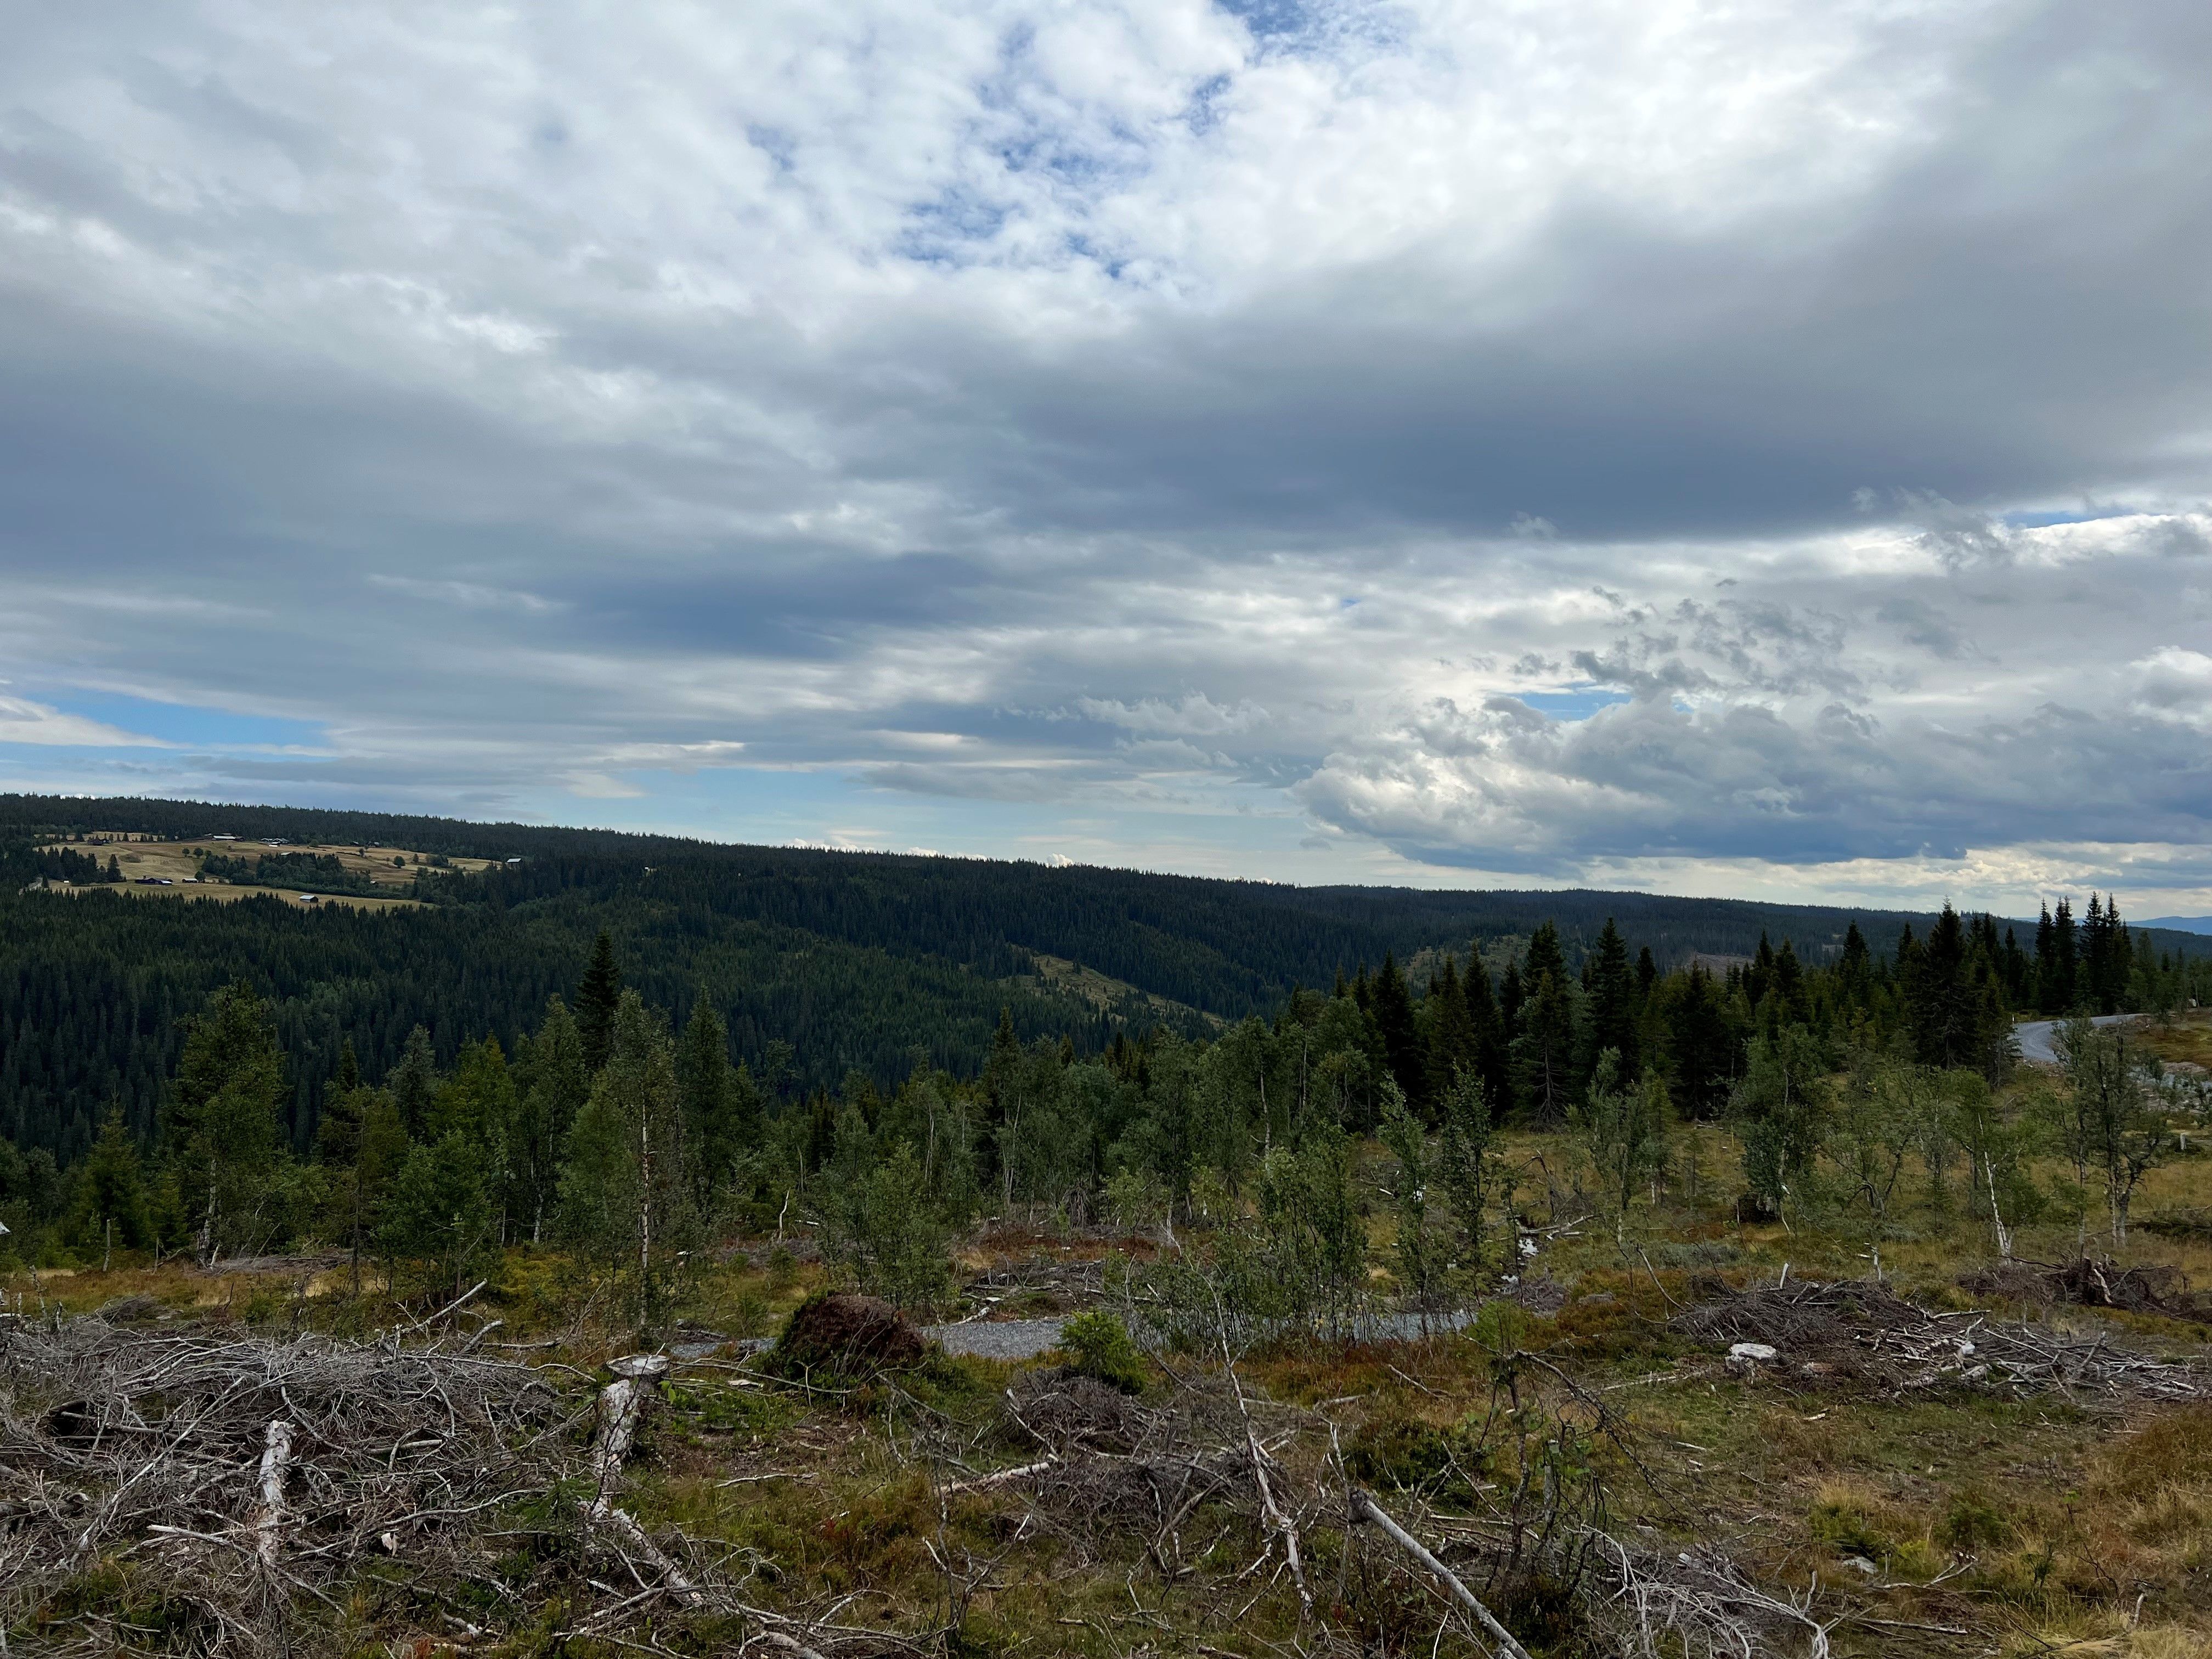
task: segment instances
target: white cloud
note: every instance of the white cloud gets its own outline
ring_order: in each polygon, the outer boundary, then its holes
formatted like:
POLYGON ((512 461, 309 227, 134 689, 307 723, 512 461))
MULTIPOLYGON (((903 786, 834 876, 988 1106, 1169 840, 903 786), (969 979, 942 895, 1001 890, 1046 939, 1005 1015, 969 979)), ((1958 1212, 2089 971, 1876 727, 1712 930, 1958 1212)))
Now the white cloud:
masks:
MULTIPOLYGON (((1916 9, 1882 0, 1269 6, 1243 15, 1196 1, 632 7, 408 14, 239 2, 132 15, 51 8, 13 33, 0 83, 0 653, 37 687, 123 684, 178 702, 295 715, 329 732, 319 797, 465 809, 570 796, 652 802, 694 774, 853 780, 869 807, 792 792, 797 815, 972 804, 977 840, 1011 851, 1053 814, 1085 816, 1084 854, 1247 866, 1258 823, 1284 825, 1287 873, 1799 883, 2021 879, 2056 847, 2178 882, 2212 811, 2202 742, 2212 617, 2212 360, 2202 326, 2204 46, 2182 3, 2073 12, 1986 1, 1916 9)), ((137 787, 296 788, 281 755, 173 761, 137 787)), ((33 704, 0 706, 0 741, 102 747, 129 737, 33 704)))
POLYGON ((136 734, 100 721, 64 713, 51 706, 25 699, 0 695, 0 743, 46 746, 103 748, 168 748, 176 746, 153 738, 136 734))

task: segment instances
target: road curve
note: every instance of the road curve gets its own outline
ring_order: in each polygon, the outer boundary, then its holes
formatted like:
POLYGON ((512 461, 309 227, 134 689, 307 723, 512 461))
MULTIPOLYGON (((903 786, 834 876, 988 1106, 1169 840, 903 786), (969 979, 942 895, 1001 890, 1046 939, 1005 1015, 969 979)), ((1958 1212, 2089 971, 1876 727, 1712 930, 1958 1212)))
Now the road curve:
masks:
MULTIPOLYGON (((2058 1030, 2068 1022, 2062 1020, 2040 1020, 2015 1024, 2014 1034, 2018 1041, 2021 1059, 2026 1063, 2052 1066, 2058 1063, 2054 1044, 2055 1036, 2058 1030)), ((2104 1028, 2142 1018, 2135 1013, 2092 1017, 2091 1024, 2104 1028)))

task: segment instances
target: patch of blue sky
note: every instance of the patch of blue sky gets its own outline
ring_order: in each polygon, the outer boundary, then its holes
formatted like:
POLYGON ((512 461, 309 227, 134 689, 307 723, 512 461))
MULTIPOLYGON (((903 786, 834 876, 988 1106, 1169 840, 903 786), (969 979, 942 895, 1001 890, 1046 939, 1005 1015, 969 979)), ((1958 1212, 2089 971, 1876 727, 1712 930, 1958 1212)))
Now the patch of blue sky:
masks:
POLYGON ((167 744, 215 750, 319 748, 325 739, 322 726, 313 721, 236 713, 210 707, 161 702, 120 694, 72 692, 47 698, 60 710, 167 744))
POLYGON ((1553 692, 1521 692, 1515 694, 1522 702, 1556 719, 1573 722, 1587 720, 1604 708, 1632 701, 1626 693, 1609 688, 1589 686, 1553 692))
POLYGON ((2012 528, 2031 529, 2092 521, 2132 515, 2139 509, 2125 506, 2090 506, 2076 511, 2059 510, 2039 510, 2008 512, 1999 515, 2001 522, 2012 528))

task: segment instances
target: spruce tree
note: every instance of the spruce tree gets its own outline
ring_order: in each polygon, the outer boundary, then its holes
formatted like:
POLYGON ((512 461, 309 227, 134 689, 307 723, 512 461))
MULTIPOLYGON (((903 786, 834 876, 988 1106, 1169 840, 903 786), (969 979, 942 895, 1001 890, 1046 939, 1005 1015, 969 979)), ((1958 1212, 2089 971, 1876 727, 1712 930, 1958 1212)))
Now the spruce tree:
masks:
POLYGON ((385 1085, 398 1109, 400 1122, 411 1140, 422 1141, 431 1139, 431 1123, 440 1085, 429 1031, 419 1024, 410 1030, 399 1061, 386 1079, 385 1085))
POLYGON ((217 992, 200 1017, 190 1023, 165 1118, 165 1138, 177 1166, 183 1196, 198 1227, 198 1251, 204 1264, 223 1249, 258 1243, 268 1229, 266 1208, 270 1177, 282 1154, 281 1106, 285 1096, 283 1063, 272 1009, 242 980, 217 992))
POLYGON ((520 1094, 520 1109, 514 1152, 519 1182, 514 1218, 518 1232, 526 1219, 532 1243, 538 1243, 556 1199, 560 1169, 570 1127, 590 1094, 591 1080, 576 1021, 558 994, 550 998, 544 1019, 529 1049, 529 1075, 520 1094))
POLYGON ((1587 963, 1587 1016, 1583 1026, 1581 1080, 1585 1086, 1593 1079, 1599 1057, 1608 1049, 1614 1054, 1618 1083, 1624 1085, 1640 1073, 1642 1063, 1638 1047, 1636 993, 1624 939, 1609 916, 1587 963))
POLYGON ((703 1206, 728 1185, 739 1158, 751 1147, 740 1143, 736 1079, 728 1058, 726 1030, 702 992, 696 999, 676 1054, 677 1077, 685 1134, 694 1154, 691 1162, 696 1196, 703 1206))
POLYGON ((87 1160, 76 1174, 70 1219, 65 1231, 80 1249, 100 1249, 105 1267, 111 1243, 137 1250, 151 1243, 153 1234, 146 1186, 137 1148, 126 1126, 119 1103, 111 1103, 87 1160))
POLYGON ((1433 1106, 1462 1071, 1472 1071, 1477 1063, 1478 1035, 1454 959, 1447 951, 1441 972, 1432 979, 1422 1010, 1426 1018, 1428 1098, 1433 1106))
POLYGON ((1386 953, 1384 963, 1370 986, 1372 1011, 1384 1044, 1389 1070, 1407 1101, 1417 1112, 1426 1105, 1427 1077, 1407 985, 1391 953, 1386 953))
POLYGON ((622 994, 622 974, 616 958, 610 934, 604 929, 598 934, 590 962, 578 988, 574 1014, 586 1068, 596 1073, 605 1062, 609 1053, 614 1022, 622 994))
POLYGON ((1480 1085, 1481 1099, 1494 1119, 1502 1118, 1511 1104, 1512 1092, 1508 1022, 1493 994, 1489 974, 1478 949, 1472 949, 1463 986, 1475 1038, 1474 1075, 1480 1085))

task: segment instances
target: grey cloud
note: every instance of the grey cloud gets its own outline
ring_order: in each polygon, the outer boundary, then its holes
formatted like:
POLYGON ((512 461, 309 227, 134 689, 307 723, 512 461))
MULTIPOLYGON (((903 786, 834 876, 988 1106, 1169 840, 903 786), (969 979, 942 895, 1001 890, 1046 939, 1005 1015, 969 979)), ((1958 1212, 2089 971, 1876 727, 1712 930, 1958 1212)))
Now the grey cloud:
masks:
MULTIPOLYGON (((475 37, 494 73, 458 82, 436 20, 264 9, 39 18, 0 72, 0 653, 38 700, 96 687, 327 722, 337 753, 309 768, 236 754, 170 757, 173 786, 451 805, 518 801, 548 777, 624 790, 637 770, 720 763, 838 769, 897 796, 1100 806, 1165 799, 1220 812, 1294 799, 1327 833, 1457 866, 1573 873, 1606 858, 1906 859, 2048 838, 2185 845, 2212 814, 2201 761, 2203 520, 2206 402, 2209 27, 2200 7, 1804 9, 1771 22, 1773 54, 1826 28, 1809 94, 1728 150, 1683 112, 1636 116, 1667 85, 1568 6, 1534 31, 1591 102, 1528 112, 1483 75, 1480 20, 1407 7, 1379 31, 1339 7, 1180 13, 1160 3, 1098 11, 748 9, 673 28, 553 8, 475 37), (1522 201, 1474 156, 1407 188, 1427 139, 1492 120, 1543 184, 1522 201), (1568 721, 1515 699, 1594 684, 1638 701, 1568 721), (2050 533, 2030 520, 2055 500, 2159 507, 2050 533), (1670 173, 1631 133, 1653 119, 1700 157, 1670 173), (1323 112, 1309 125, 1277 74, 1294 55, 1323 112), (916 759, 887 733, 906 726, 962 744, 916 759), (1559 127, 1598 159, 1559 162, 1540 135, 1559 127), (1088 58, 1053 33, 1072 17, 1102 32, 1088 58)), ((1713 59, 1756 92, 1759 56, 1713 59)))

